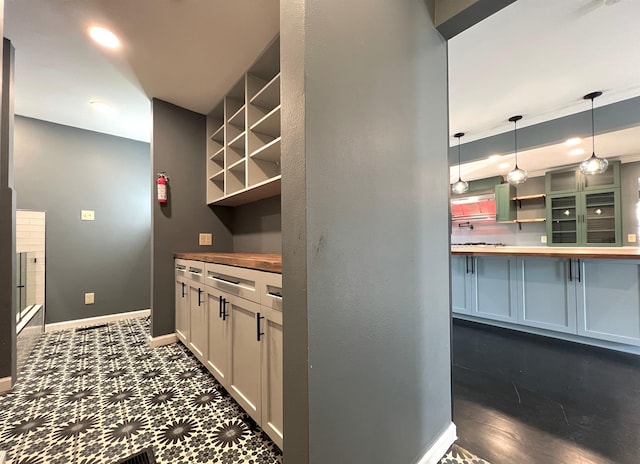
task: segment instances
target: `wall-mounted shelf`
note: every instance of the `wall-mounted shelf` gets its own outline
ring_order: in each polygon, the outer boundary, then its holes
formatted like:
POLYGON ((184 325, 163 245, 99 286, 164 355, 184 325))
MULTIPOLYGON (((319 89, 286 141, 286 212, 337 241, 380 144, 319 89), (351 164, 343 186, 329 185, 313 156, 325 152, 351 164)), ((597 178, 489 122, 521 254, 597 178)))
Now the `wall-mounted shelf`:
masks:
POLYGON ((207 203, 213 205, 236 206, 280 194, 281 174, 280 167, 281 145, 280 69, 280 40, 276 38, 242 77, 237 81, 211 113, 207 114, 207 133, 210 134, 207 141, 207 203))

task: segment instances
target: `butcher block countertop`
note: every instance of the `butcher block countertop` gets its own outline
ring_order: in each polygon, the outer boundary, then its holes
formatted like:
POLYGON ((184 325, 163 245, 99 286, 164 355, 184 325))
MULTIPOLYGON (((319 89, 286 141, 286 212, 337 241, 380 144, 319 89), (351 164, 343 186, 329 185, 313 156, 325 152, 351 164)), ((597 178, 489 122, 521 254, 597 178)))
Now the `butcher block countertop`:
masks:
POLYGON ((636 247, 550 247, 542 246, 538 247, 516 246, 476 245, 466 246, 457 246, 453 245, 450 252, 455 255, 496 256, 518 256, 541 257, 552 257, 586 259, 596 258, 607 259, 640 259, 640 248, 636 247))
POLYGON ((281 254, 264 253, 174 253, 174 258, 185 259, 240 267, 282 274, 282 258, 281 254))

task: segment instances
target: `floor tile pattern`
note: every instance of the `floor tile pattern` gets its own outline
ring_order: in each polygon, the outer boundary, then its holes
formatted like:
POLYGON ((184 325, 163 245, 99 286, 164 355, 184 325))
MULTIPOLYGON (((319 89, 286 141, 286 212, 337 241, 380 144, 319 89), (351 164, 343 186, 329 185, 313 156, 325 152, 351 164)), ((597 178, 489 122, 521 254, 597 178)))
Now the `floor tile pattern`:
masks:
MULTIPOLYGON (((116 322, 84 330, 69 330, 43 334, 22 371, 14 390, 0 397, 0 449, 8 451, 8 464, 113 464, 149 446, 153 447, 158 464, 216 463, 223 464, 282 464, 282 455, 280 451, 185 347, 179 344, 152 349, 148 346, 149 318, 116 322)), ((443 459, 441 464, 489 464, 454 445, 443 459)))
POLYGON ((38 342, 13 391, 0 397, 0 449, 9 451, 8 464, 112 464, 146 447, 153 446, 158 464, 226 463, 266 464, 281 463, 282 458, 279 450, 196 359, 180 344, 151 349, 148 344, 149 322, 146 318, 121 321, 87 331, 69 330, 44 334, 38 342))

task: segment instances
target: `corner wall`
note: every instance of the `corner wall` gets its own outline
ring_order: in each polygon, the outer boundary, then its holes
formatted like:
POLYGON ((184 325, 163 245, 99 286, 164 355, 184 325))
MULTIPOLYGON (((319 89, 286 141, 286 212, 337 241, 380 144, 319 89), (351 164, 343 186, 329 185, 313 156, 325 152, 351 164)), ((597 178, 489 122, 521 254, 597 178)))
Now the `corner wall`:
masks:
POLYGON ((284 310, 284 459, 290 463, 411 464, 418 462, 451 425, 448 185, 447 70, 446 43, 433 26, 433 11, 424 0, 282 0, 281 5, 282 107, 282 178, 284 310))
POLYGON ((205 175, 206 169, 206 117, 202 115, 158 99, 152 99, 152 108, 151 179, 153 192, 151 196, 152 226, 151 268, 152 276, 151 316, 152 320, 151 336, 156 337, 175 332, 174 293, 174 252, 233 252, 233 239, 229 229, 232 219, 232 212, 223 207, 211 208, 206 205, 205 175), (167 204, 162 206, 156 200, 156 173, 163 171, 170 177, 167 204), (213 246, 198 246, 198 233, 213 232, 213 246))

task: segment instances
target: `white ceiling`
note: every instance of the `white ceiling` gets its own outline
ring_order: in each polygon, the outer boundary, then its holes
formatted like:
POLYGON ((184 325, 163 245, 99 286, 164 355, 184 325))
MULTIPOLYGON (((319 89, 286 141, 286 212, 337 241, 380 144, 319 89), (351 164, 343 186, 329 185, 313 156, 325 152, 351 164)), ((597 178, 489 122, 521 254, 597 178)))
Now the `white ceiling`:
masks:
MULTIPOLYGON (((588 110, 591 103, 582 99, 583 95, 596 90, 604 91, 603 96, 595 100, 595 107, 635 97, 640 95, 640 28, 636 25, 640 14, 640 0, 519 0, 449 41, 449 100, 451 133, 465 132, 464 143, 513 130, 513 124, 507 121, 511 115, 522 114, 524 119, 517 124, 519 128, 588 110)), ((582 143, 585 155, 568 155, 571 149, 561 144, 518 153, 519 166, 527 170, 530 176, 540 175, 550 168, 578 163, 590 155, 590 139, 582 143)), ((631 129, 596 137, 596 152, 601 156, 612 156, 625 162, 640 159, 640 129, 631 129)), ((514 165, 513 155, 501 153, 502 159, 491 161, 484 159, 462 165, 462 179, 471 180, 507 173, 514 165), (509 163, 508 167, 498 167, 502 163, 509 163)), ((458 166, 451 166, 451 183, 458 179, 458 166)), ((451 147, 458 142, 451 136, 451 147)))
POLYGON ((7 0, 5 4, 5 33, 16 49, 15 84, 15 114, 149 142, 150 136, 150 98, 159 98, 200 113, 208 113, 279 31, 279 0, 7 0), (118 35, 124 46, 115 51, 106 51, 88 38, 85 30, 92 25, 103 25, 118 35), (91 100, 106 101, 114 107, 114 113, 99 113, 89 106, 91 100))
MULTIPOLYGON (((517 127, 523 127, 590 109, 590 103, 583 100, 583 95, 599 89, 605 93, 594 102, 596 107, 640 95, 640 0, 519 0, 449 41, 449 101, 451 134, 465 131, 464 143, 511 130, 514 124, 507 122, 510 116, 520 114, 524 117, 517 127)), ((452 137, 451 146, 456 143, 452 137)))

